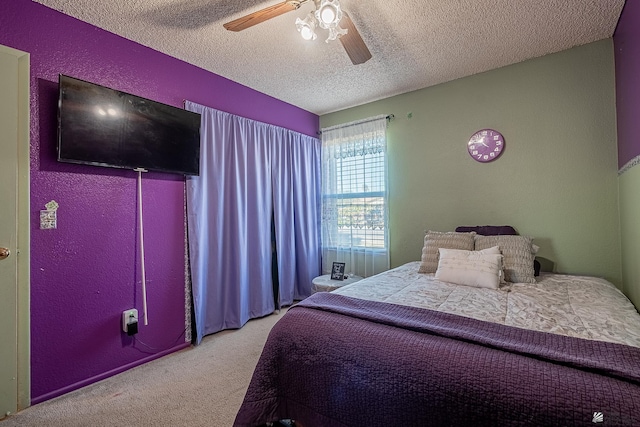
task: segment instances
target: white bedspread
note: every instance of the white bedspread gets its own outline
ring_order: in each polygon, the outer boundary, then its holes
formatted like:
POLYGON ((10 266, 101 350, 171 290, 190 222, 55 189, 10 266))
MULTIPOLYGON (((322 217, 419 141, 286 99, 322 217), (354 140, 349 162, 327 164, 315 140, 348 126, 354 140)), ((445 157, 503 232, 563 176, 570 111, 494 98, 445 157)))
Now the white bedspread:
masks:
POLYGON ((546 273, 542 273, 536 284, 524 283, 509 284, 497 290, 456 285, 436 280, 433 274, 418 274, 419 262, 412 262, 383 273, 337 289, 334 293, 357 298, 426 308, 517 327, 581 338, 613 342, 640 347, 640 316, 630 301, 612 283, 600 278, 546 273))

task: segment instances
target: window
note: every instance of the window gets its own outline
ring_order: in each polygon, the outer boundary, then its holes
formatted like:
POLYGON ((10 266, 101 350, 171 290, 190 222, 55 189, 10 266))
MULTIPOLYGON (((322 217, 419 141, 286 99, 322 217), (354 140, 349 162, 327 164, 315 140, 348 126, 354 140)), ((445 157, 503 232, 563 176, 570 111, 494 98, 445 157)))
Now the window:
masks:
POLYGON ((334 159, 335 165, 335 192, 328 192, 323 195, 323 219, 326 223, 327 229, 326 246, 335 247, 350 246, 364 248, 386 249, 385 198, 385 154, 382 150, 374 153, 334 159))
POLYGON ((331 266, 324 261, 338 261, 347 262, 347 271, 361 275, 369 275, 388 269, 388 239, 386 143, 386 116, 363 122, 323 130, 322 135, 323 146, 322 203, 322 227, 323 271, 331 266), (377 259, 368 260, 369 255, 377 259))

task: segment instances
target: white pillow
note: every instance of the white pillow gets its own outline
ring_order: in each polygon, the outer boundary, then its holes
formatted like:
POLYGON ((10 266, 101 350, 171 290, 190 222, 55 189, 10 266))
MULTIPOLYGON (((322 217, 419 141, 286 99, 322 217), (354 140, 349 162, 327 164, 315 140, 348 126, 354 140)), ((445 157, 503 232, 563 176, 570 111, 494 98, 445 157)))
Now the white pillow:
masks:
POLYGON ((498 289, 501 283, 502 269, 502 261, 503 257, 496 246, 482 251, 473 251, 449 249, 440 249, 438 267, 434 277, 441 281, 457 284, 485 288, 498 289))

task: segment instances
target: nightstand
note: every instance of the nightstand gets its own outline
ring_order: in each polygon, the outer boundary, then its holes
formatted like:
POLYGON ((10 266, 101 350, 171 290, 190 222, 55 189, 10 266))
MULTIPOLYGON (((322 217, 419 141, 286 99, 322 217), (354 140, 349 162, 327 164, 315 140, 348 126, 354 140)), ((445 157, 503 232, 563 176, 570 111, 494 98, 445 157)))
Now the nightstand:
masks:
POLYGON ((332 280, 329 274, 318 276, 312 280, 312 290, 314 293, 323 291, 328 292, 349 284, 354 283, 362 279, 362 277, 354 275, 348 275, 348 278, 341 281, 339 280, 332 280))

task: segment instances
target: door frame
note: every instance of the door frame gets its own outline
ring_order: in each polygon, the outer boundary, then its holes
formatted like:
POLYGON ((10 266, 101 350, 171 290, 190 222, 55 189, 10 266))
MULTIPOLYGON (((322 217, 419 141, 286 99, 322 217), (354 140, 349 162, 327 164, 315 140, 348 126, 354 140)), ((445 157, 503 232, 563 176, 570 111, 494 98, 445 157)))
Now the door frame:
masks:
MULTIPOLYGON (((30 406, 31 391, 30 386, 30 242, 30 98, 30 57, 29 53, 0 45, 0 52, 13 56, 17 59, 18 67, 18 104, 16 108, 18 113, 17 188, 17 215, 18 219, 16 240, 17 274, 17 397, 17 410, 21 410, 30 406)), ((0 414, 0 418, 6 414, 0 414)))

